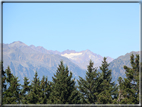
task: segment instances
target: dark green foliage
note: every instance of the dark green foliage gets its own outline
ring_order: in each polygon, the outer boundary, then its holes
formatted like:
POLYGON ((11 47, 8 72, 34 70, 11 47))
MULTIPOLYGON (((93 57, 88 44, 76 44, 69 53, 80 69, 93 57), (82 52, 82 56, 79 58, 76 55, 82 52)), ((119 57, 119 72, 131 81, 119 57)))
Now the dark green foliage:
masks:
POLYGON ((10 69, 9 65, 8 68, 6 70, 7 77, 6 78, 7 83, 10 85, 6 90, 6 91, 3 92, 3 96, 4 94, 3 99, 3 104, 16 104, 20 103, 20 95, 19 97, 20 93, 20 84, 17 82, 19 82, 18 77, 13 76, 13 75, 10 70, 10 69))
POLYGON ((72 75, 71 71, 69 76, 69 72, 68 67, 64 67, 62 60, 57 70, 56 75, 55 73, 53 78, 52 76, 53 80, 52 87, 52 91, 50 97, 50 102, 48 103, 55 104, 76 104, 80 103, 79 93, 78 92, 75 86, 75 80, 71 80, 72 76, 72 75))
POLYGON ((40 80, 39 80, 37 72, 36 71, 34 79, 31 84, 31 87, 30 92, 27 96, 27 100, 28 98, 27 103, 30 104, 41 104, 41 93, 42 91, 40 85, 40 80))
POLYGON ((47 102, 47 98, 45 90, 46 89, 45 84, 45 77, 43 75, 43 78, 42 78, 40 86, 41 90, 41 96, 40 100, 41 102, 39 103, 43 104, 46 104, 47 102))
POLYGON ((118 86, 119 90, 119 94, 117 102, 119 103, 123 98, 124 100, 124 97, 122 93, 123 93, 123 89, 122 89, 124 86, 123 82, 124 82, 120 76, 118 79, 118 81, 120 85, 118 86))
POLYGON ((125 71, 126 69, 125 75, 126 73, 126 79, 125 77, 123 81, 120 77, 118 81, 119 81, 119 95, 121 92, 121 96, 123 96, 122 100, 119 96, 118 102, 121 104, 139 104, 139 65, 140 67, 139 59, 139 55, 136 55, 135 61, 134 59, 134 55, 132 54, 130 58, 131 64, 131 66, 132 68, 125 66, 124 67, 125 71))
POLYGON ((2 94, 3 98, 5 96, 4 92, 6 91, 6 73, 3 69, 3 62, 0 62, 0 66, 1 64, 0 69, 2 71, 0 71, 2 74, 2 92, 3 96, 2 94))
MULTIPOLYGON (((75 86, 75 79, 72 79, 72 72, 69 72, 68 67, 63 65, 63 61, 61 61, 56 73, 55 75, 54 73, 53 81, 51 82, 50 83, 44 75, 40 82, 40 80, 39 80, 37 72, 36 72, 32 82, 30 86, 28 80, 25 76, 24 81, 24 85, 23 83, 21 91, 19 82, 18 77, 16 77, 12 74, 9 65, 8 67, 4 72, 3 69, 3 63, 1 63, 2 79, 2 87, 3 91, 2 96, 3 98, 2 103, 5 104, 59 104, 138 104, 139 102, 139 69, 140 65, 139 60, 139 55, 136 55, 136 57, 134 61, 134 56, 132 53, 130 61, 132 69, 124 65, 124 69, 126 70, 126 78, 122 79, 122 77, 119 77, 118 82, 119 82, 119 86, 118 86, 113 82, 111 82, 112 79, 111 74, 111 70, 108 69, 109 65, 106 61, 106 60, 105 56, 100 69, 102 72, 97 73, 97 69, 93 67, 93 62, 90 60, 86 73, 86 78, 79 77, 78 84, 78 86, 75 86), (76 89, 78 88, 79 90, 76 89)), ((141 65, 142 67, 142 62, 141 65)))
POLYGON ((79 77, 78 84, 79 86, 78 87, 81 94, 81 99, 82 103, 87 104, 95 104, 95 103, 97 100, 95 95, 93 94, 97 91, 96 90, 97 85, 96 87, 97 83, 96 85, 97 81, 97 74, 98 76, 97 72, 96 74, 97 70, 96 68, 93 68, 93 64, 95 64, 90 60, 89 64, 87 68, 88 71, 86 71, 86 79, 84 79, 81 77, 79 77))
POLYGON ((28 95, 30 91, 31 86, 28 84, 31 82, 28 82, 28 78, 26 77, 24 77, 24 85, 22 85, 22 88, 20 96, 21 94, 20 99, 21 97, 21 103, 24 104, 28 104, 28 95))
POLYGON ((46 76, 46 79, 44 75, 43 78, 42 78, 40 86, 42 91, 41 92, 41 96, 40 103, 43 104, 48 104, 49 97, 51 92, 51 88, 50 81, 49 83, 46 76))
POLYGON ((98 90, 93 94, 97 96, 97 102, 95 103, 100 104, 111 104, 116 103, 116 99, 118 94, 117 89, 117 87, 114 82, 111 83, 112 78, 111 75, 111 70, 108 69, 109 64, 106 62, 106 58, 104 56, 104 60, 102 62, 102 67, 101 65, 100 70, 103 72, 99 73, 99 77, 97 83, 96 87, 97 86, 96 90, 98 90))

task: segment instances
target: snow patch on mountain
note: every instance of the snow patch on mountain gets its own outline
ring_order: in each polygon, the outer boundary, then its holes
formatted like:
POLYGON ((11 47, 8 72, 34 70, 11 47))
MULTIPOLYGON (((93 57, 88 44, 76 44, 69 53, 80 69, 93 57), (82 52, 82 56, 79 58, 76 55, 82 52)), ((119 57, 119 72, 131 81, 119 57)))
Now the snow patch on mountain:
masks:
POLYGON ((81 53, 69 53, 71 54, 64 53, 66 54, 61 54, 61 56, 68 57, 66 58, 73 59, 73 57, 78 56, 83 54, 81 53))

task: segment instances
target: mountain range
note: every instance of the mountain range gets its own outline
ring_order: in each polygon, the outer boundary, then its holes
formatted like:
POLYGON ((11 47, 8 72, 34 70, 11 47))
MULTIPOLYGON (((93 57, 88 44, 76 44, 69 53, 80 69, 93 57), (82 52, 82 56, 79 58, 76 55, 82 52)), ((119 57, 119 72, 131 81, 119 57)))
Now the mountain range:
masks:
MULTIPOLYGON (((50 50, 45 49, 44 47, 40 46, 34 47, 36 46, 32 45, 29 46, 20 41, 18 41, 8 44, 3 44, 3 61, 4 69, 6 69, 8 65, 9 67, 10 65, 11 71, 12 73, 20 79, 20 83, 23 84, 23 79, 25 76, 29 78, 30 81, 33 80, 34 75, 35 71, 37 71, 40 78, 41 79, 43 75, 48 77, 48 81, 52 81, 52 76, 54 75, 61 60, 63 60, 64 64, 64 65, 68 66, 70 72, 71 71, 73 74, 73 78, 78 79, 78 76, 80 76, 84 78, 86 73, 88 63, 89 65, 89 63, 90 58, 94 63, 94 67, 98 67, 98 71, 99 69, 99 65, 100 67, 103 60, 103 57, 100 55, 94 53, 87 49, 79 52, 77 52, 74 50, 66 50, 62 52, 50 50)), ((117 84, 117 80, 119 76, 125 77, 125 71, 123 68, 124 65, 126 65, 130 67, 130 56, 133 52, 134 55, 139 54, 139 52, 135 52, 133 51, 131 52, 126 54, 115 59, 111 58, 112 57, 107 57, 107 62, 110 63, 109 69, 113 70, 112 71, 112 81, 115 81, 117 84)))

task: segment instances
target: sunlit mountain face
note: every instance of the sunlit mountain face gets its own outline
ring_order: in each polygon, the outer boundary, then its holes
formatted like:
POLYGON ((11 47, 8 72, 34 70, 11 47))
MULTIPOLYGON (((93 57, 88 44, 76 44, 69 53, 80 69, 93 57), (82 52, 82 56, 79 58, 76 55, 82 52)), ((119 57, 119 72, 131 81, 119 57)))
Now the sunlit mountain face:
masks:
MULTIPOLYGON (((101 66, 103 60, 103 56, 99 55, 94 53, 89 50, 85 50, 78 52, 77 52, 74 50, 66 50, 62 52, 50 50, 45 49, 44 47, 40 46, 34 47, 36 46, 32 45, 29 46, 25 44, 20 41, 17 41, 10 44, 3 44, 3 57, 4 69, 6 69, 8 65, 9 67, 10 65, 11 71, 12 73, 20 79, 20 83, 23 84, 23 79, 25 76, 29 78, 30 81, 33 80, 34 74, 36 70, 40 79, 43 77, 41 76, 47 76, 48 78, 48 80, 52 81, 52 76, 56 73, 58 65, 59 65, 61 60, 63 61, 65 66, 68 66, 69 70, 69 71, 73 73, 73 78, 75 78, 77 80, 79 76, 83 77, 84 78, 86 73, 90 58, 94 63, 94 67, 98 67, 98 71, 101 72, 99 69, 99 66, 101 66)), ((110 63, 109 69, 113 70, 112 71, 112 81, 118 82, 117 81, 118 77, 121 76, 124 78, 125 76, 125 71, 123 68, 124 64, 125 65, 130 67, 130 56, 132 53, 135 55, 140 53, 138 52, 134 52, 135 51, 128 53, 115 59, 111 58, 112 57, 107 57, 107 62, 110 63)))
MULTIPOLYGON (((103 57, 90 51, 91 50, 83 50, 85 51, 77 52, 70 52, 62 54, 60 55, 66 57, 76 64, 81 68, 83 69, 87 69, 87 66, 90 60, 91 59, 94 63, 94 67, 98 67, 101 66, 102 60, 103 62, 103 57)), ((108 64, 109 63, 114 60, 112 59, 114 58, 109 57, 107 57, 108 64)))

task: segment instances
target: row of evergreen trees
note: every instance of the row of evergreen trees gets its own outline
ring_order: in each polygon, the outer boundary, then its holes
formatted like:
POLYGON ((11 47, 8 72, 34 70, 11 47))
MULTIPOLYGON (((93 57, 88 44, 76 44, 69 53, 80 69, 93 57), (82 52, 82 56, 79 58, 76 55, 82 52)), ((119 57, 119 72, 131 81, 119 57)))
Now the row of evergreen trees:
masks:
POLYGON ((10 67, 8 67, 4 72, 3 67, 3 63, 1 64, 2 74, 2 85, 3 89, 2 98, 2 104, 139 104, 139 65, 140 67, 139 60, 139 54, 138 56, 137 54, 135 59, 133 53, 130 58, 131 66, 131 68, 124 66, 124 68, 126 71, 126 78, 124 78, 124 81, 120 76, 118 80, 119 81, 119 85, 118 85, 113 82, 111 82, 112 77, 111 76, 111 70, 108 69, 109 64, 107 62, 105 56, 104 58, 101 65, 100 70, 103 72, 97 72, 97 68, 93 68, 93 62, 90 60, 88 67, 87 66, 86 76, 85 78, 79 77, 79 80, 77 80, 78 84, 77 86, 75 80, 76 79, 72 79, 72 72, 69 72, 68 67, 63 65, 63 61, 61 61, 56 73, 53 78, 52 82, 48 81, 47 77, 43 76, 40 82, 37 72, 35 74, 33 80, 30 85, 30 83, 27 77, 24 78, 24 83, 23 85, 19 84, 19 82, 18 77, 14 76, 11 72, 10 67), (19 89, 21 85, 22 89, 19 89))

